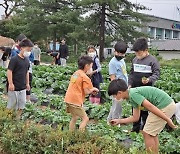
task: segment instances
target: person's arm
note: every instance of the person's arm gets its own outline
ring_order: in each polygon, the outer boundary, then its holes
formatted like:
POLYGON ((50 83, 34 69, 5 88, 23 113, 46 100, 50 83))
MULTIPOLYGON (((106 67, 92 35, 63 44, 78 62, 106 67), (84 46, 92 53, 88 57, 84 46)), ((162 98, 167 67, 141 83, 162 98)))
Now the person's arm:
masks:
POLYGON ((128 88, 131 88, 133 83, 133 78, 132 80, 134 71, 133 66, 133 60, 132 63, 130 71, 128 78, 128 88))
POLYGON ((100 62, 98 58, 96 58, 95 61, 97 68, 96 70, 92 71, 90 75, 92 75, 96 73, 97 71, 97 73, 101 71, 101 67, 100 62))
POLYGON ((154 60, 154 62, 151 67, 152 67, 152 74, 149 78, 148 76, 149 80, 149 82, 151 82, 154 86, 155 81, 157 81, 159 79, 160 75, 160 65, 158 61, 156 60, 154 60))
POLYGON ((29 70, 26 75, 26 87, 28 91, 30 90, 29 79, 29 70))
POLYGON ((133 115, 127 118, 119 119, 114 119, 110 121, 111 125, 116 126, 114 125, 122 124, 126 124, 135 122, 139 120, 140 114, 140 109, 138 108, 133 108, 133 115))
POLYGON ((111 82, 112 80, 116 79, 116 75, 115 74, 111 74, 110 77, 111 82))
POLYGON ((96 57, 95 62, 97 66, 96 73, 97 71, 97 73, 101 71, 101 66, 99 58, 97 58, 96 57))
POLYGON ((110 60, 109 67, 109 71, 110 79, 111 81, 115 79, 116 79, 116 69, 112 62, 110 60))
POLYGON ((67 44, 66 47, 66 58, 69 54, 69 52, 67 44))
POLYGON ((59 47, 59 51, 56 58, 59 59, 60 57, 61 51, 61 47, 59 47))
POLYGON ((41 60, 41 49, 39 47, 39 63, 41 60))
POLYGON ((12 78, 12 70, 8 69, 7 72, 8 84, 9 84, 8 87, 10 88, 7 88, 11 91, 14 91, 15 89, 12 78))
POLYGON ((84 91, 86 95, 93 93, 94 93, 94 94, 99 92, 100 91, 96 88, 94 87, 90 89, 89 88, 85 88, 84 91))

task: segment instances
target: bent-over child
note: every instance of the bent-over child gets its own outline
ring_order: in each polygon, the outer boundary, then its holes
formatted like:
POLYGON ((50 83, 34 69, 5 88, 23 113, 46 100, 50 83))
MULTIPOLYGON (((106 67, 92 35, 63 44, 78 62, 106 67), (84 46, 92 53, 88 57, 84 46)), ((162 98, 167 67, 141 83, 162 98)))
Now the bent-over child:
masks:
POLYGON ((149 112, 149 114, 147 118, 146 123, 142 131, 146 148, 148 153, 158 154, 159 144, 158 138, 158 134, 162 131, 166 124, 166 123, 172 128, 176 128, 176 126, 175 126, 170 118, 172 117, 175 112, 176 108, 175 102, 173 100, 168 94, 161 90, 157 88, 149 86, 145 86, 141 87, 133 88, 128 89, 127 84, 121 79, 116 79, 118 80, 113 80, 110 84, 108 88, 108 93, 111 97, 111 95, 118 100, 123 99, 125 99, 132 105, 133 109, 133 115, 127 118, 119 119, 115 119, 111 120, 111 125, 126 124, 135 122, 139 120, 140 114, 140 106, 142 106, 146 108, 149 112))

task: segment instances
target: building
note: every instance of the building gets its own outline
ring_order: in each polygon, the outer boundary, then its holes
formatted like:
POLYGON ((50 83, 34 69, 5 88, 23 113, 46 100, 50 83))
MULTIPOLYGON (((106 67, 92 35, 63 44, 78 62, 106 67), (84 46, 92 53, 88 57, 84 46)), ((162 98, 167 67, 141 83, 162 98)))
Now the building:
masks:
POLYGON ((146 23, 146 25, 143 29, 142 27, 142 32, 147 33, 145 34, 149 34, 150 38, 153 40, 161 40, 176 39, 180 39, 180 21, 177 21, 163 18, 154 16, 150 16, 148 15, 151 20, 150 22, 146 23))
POLYGON ((145 27, 141 29, 141 32, 148 34, 150 39, 149 38, 149 43, 150 47, 155 48, 157 49, 159 53, 163 58, 168 60, 173 59, 180 59, 180 21, 170 20, 172 19, 167 19, 159 17, 148 15, 148 16, 151 20, 150 22, 146 23, 144 23, 145 27))

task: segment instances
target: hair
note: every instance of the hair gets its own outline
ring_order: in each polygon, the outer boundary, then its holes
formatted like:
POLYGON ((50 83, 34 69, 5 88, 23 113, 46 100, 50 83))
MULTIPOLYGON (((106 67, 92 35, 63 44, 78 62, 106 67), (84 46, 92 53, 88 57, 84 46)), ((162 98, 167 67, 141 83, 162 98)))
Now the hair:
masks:
POLYGON ((122 53, 126 53, 127 49, 127 47, 128 47, 126 43, 122 41, 120 41, 116 43, 114 47, 115 51, 122 53))
POLYGON ((65 38, 61 38, 61 42, 62 40, 66 41, 66 39, 65 38))
POLYGON ((23 34, 21 34, 17 36, 16 41, 23 41, 21 40, 28 38, 23 34))
POLYGON ((34 46, 32 42, 28 39, 23 39, 19 44, 20 47, 33 47, 34 46))
POLYGON ((84 69, 85 65, 87 64, 91 65, 89 64, 93 63, 93 61, 91 57, 86 55, 82 56, 78 59, 78 68, 80 69, 84 69))
POLYGON ((2 47, 1 45, 0 50, 5 51, 6 48, 3 46, 2 47))
POLYGON ((87 49, 88 52, 90 49, 94 49, 94 51, 96 51, 95 47, 93 45, 89 45, 87 49))
POLYGON ((147 39, 142 37, 142 38, 137 39, 133 45, 133 50, 136 52, 140 51, 144 51, 149 48, 148 47, 147 39))
POLYGON ((116 79, 112 81, 111 82, 109 85, 108 90, 108 94, 109 96, 113 95, 117 95, 118 91, 123 91, 123 92, 127 90, 128 88, 126 82, 122 79, 116 79))

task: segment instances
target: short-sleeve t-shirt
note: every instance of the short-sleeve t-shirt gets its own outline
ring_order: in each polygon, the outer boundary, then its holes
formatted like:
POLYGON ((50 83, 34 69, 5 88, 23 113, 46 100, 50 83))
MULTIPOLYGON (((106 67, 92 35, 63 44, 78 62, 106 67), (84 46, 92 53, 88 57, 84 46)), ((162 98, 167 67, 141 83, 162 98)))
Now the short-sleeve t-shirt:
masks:
POLYGON ((141 106, 142 102, 146 99, 147 100, 155 106, 160 109, 162 109, 169 105, 169 104, 174 101, 173 100, 168 94, 161 90, 155 87, 147 86, 142 86, 144 87, 130 88, 129 93, 129 100, 128 98, 129 103, 134 107, 132 108, 139 108, 137 107, 141 106))
POLYGON ((71 77, 70 81, 65 97, 65 102, 68 103, 80 106, 82 106, 83 103, 85 99, 85 94, 84 89, 88 88, 89 89, 93 88, 93 87, 92 83, 90 79, 85 73, 83 70, 79 70, 75 72, 71 77))
POLYGON ((126 65, 124 59, 121 59, 119 62, 114 56, 109 63, 109 75, 113 75, 113 73, 116 77, 116 79, 123 79, 127 84, 128 82, 128 78, 126 69, 126 65))
POLYGON ((20 91, 26 89, 26 77, 29 67, 29 62, 28 58, 22 58, 18 55, 17 55, 13 57, 12 57, 9 63, 8 68, 8 69, 12 71, 12 77, 13 83, 15 87, 15 91, 20 91))

